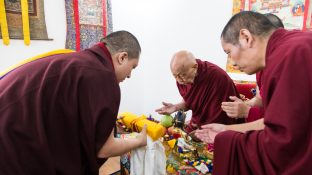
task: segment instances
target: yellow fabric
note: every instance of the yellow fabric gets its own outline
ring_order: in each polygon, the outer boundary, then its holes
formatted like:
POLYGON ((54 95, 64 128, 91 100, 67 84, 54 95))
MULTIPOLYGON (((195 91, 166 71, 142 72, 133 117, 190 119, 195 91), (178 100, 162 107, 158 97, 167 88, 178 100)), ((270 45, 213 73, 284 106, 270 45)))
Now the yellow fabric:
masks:
POLYGON ((173 140, 170 140, 167 142, 170 148, 173 149, 175 145, 177 140, 175 139, 171 139, 173 140))
POLYGON ((74 52, 73 50, 65 49, 58 49, 60 50, 56 50, 52 51, 42 54, 35 56, 31 58, 26 59, 19 63, 13 66, 12 66, 4 71, 2 72, 0 72, 0 77, 4 75, 14 69, 22 65, 38 59, 43 58, 45 57, 54 55, 59 54, 69 53, 74 52))
POLYGON ((9 37, 8 27, 7 23, 6 14, 4 0, 0 0, 0 22, 2 37, 4 46, 5 45, 9 45, 10 42, 9 37))
POLYGON ((22 17, 23 30, 24 42, 26 46, 27 44, 27 47, 30 43, 30 37, 29 20, 28 8, 28 4, 27 0, 21 0, 22 17))
POLYGON ((123 124, 125 124, 127 128, 131 128, 131 129, 135 128, 140 132, 145 124, 147 125, 147 133, 154 141, 158 139, 164 135, 166 131, 166 128, 160 124, 146 119, 147 117, 144 115, 140 116, 140 117, 136 115, 129 112, 125 112, 118 115, 124 117, 120 120, 122 120, 123 124))

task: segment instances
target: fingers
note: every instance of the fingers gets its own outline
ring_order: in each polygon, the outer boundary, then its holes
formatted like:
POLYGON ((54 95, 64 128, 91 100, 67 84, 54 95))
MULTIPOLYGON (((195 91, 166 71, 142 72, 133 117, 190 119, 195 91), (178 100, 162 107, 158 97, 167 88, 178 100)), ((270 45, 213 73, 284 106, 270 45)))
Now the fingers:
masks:
POLYGON ((165 106, 167 106, 171 105, 171 103, 163 102, 161 103, 165 106))
POLYGON ((231 106, 236 102, 222 102, 221 105, 221 107, 231 106))
POLYGON ((158 113, 163 111, 163 109, 161 108, 157 109, 156 108, 155 112, 159 112, 158 113))
POLYGON ((213 143, 214 141, 212 138, 211 139, 208 133, 209 132, 204 133, 200 133, 196 132, 195 135, 197 138, 206 143, 213 143))
POLYGON ((155 112, 159 113, 157 114, 162 114, 162 115, 166 114, 166 107, 162 107, 155 110, 155 112))
POLYGON ((163 115, 167 115, 169 113, 165 111, 167 110, 161 109, 154 111, 157 112, 159 114, 163 115))
POLYGON ((123 116, 117 116, 117 120, 123 119, 125 117, 123 116))
MULTIPOLYGON (((213 124, 205 124, 207 125, 202 125, 201 128, 204 129, 212 129, 213 128, 213 124)), ((200 131, 199 129, 198 131, 200 131)))
POLYGON ((147 125, 145 123, 142 129, 142 131, 146 131, 147 129, 147 125))
POLYGON ((227 116, 231 118, 238 118, 238 117, 237 113, 230 112, 226 112, 227 116))
POLYGON ((140 133, 141 134, 146 135, 147 131, 147 125, 145 124, 142 129, 140 133))
POLYGON ((233 108, 232 105, 223 105, 222 103, 221 108, 225 111, 229 111, 233 108))
POLYGON ((234 96, 229 96, 229 99, 233 101, 235 101, 239 99, 238 97, 234 96))

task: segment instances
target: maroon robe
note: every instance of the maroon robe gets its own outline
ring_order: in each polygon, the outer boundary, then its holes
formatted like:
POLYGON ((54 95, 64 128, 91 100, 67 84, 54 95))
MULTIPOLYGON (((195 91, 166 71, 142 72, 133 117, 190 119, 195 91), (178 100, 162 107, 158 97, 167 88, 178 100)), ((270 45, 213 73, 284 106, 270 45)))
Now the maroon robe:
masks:
POLYGON ((97 153, 106 141, 113 129, 118 111, 120 100, 120 89, 115 75, 110 53, 104 46, 96 45, 91 48, 80 52, 55 55, 40 59, 26 64, 16 69, 8 74, 0 80, 0 175, 16 175, 25 174, 33 175, 40 174, 45 175, 66 174, 70 175, 95 174, 99 174, 99 166, 97 162, 97 153))
POLYGON ((187 109, 192 110, 192 114, 191 123, 186 129, 187 133, 197 128, 192 127, 191 124, 195 124, 199 127, 202 125, 210 123, 220 123, 227 124, 242 123, 245 119, 235 119, 228 117, 221 107, 221 103, 224 101, 229 101, 229 96, 235 96, 239 97, 239 94, 234 83, 224 70, 217 66, 209 62, 196 59, 198 66, 197 76, 196 76, 193 84, 184 85, 177 83, 178 89, 186 104, 187 109))
POLYGON ((263 72, 263 101, 265 113, 264 118, 265 129, 258 131, 250 131, 245 134, 232 131, 226 131, 221 133, 216 136, 214 148, 214 174, 219 175, 235 174, 239 175, 252 174, 290 174, 303 175, 311 173, 312 161, 312 94, 312 33, 297 31, 287 31, 283 29, 279 29, 272 34, 269 40, 266 53, 266 67, 263 72))

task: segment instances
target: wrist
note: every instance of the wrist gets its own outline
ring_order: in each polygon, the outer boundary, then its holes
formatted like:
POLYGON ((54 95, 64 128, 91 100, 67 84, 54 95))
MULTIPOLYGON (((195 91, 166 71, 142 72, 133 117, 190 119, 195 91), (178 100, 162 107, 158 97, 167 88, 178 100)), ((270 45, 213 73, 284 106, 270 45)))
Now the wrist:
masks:
POLYGON ((173 106, 175 107, 174 108, 175 112, 180 110, 180 108, 178 104, 177 104, 173 106))
POLYGON ((249 99, 248 101, 243 102, 249 107, 249 108, 253 106, 252 105, 249 99))

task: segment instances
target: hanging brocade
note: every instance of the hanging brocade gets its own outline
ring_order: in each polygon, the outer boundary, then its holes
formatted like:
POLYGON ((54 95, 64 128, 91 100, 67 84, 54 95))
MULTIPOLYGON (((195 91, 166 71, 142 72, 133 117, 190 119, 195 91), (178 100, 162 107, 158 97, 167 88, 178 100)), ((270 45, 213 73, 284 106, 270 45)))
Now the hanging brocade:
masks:
POLYGON ((67 25, 66 48, 79 51, 79 50, 87 48, 100 41, 100 39, 107 35, 108 33, 112 32, 112 23, 111 8, 111 4, 110 0, 65 0, 67 25))

